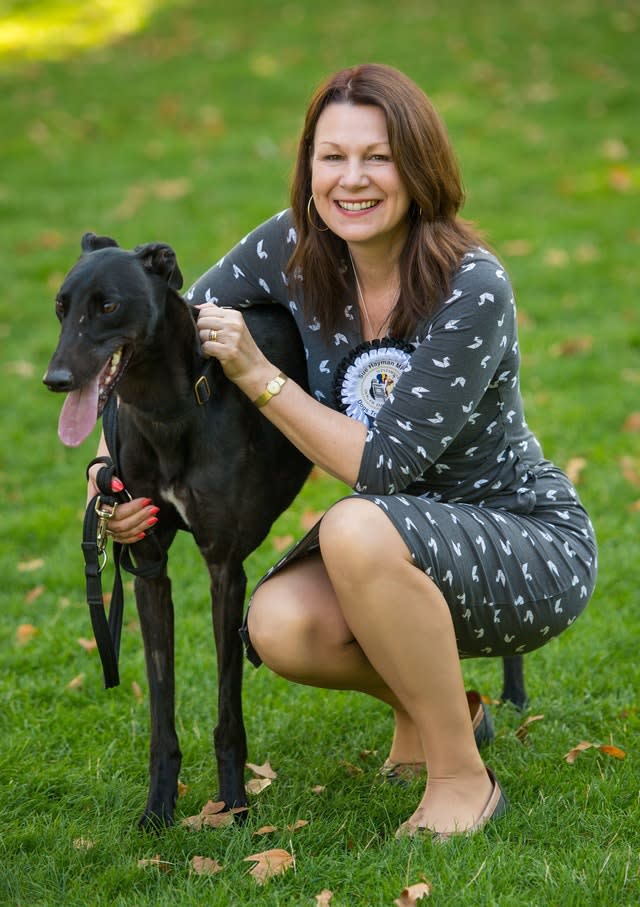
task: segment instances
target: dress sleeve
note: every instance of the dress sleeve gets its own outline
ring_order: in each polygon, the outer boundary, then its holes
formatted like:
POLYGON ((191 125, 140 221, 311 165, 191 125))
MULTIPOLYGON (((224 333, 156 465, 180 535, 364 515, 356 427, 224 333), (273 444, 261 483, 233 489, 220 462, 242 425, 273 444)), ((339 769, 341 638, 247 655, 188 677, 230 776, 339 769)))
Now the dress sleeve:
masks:
POLYGON ((517 382, 517 342, 514 299, 509 279, 497 260, 489 257, 464 263, 454 277, 451 296, 441 306, 411 358, 408 369, 399 378, 391 394, 380 410, 368 433, 364 447, 356 490, 380 494, 390 494, 406 488, 442 458, 466 427, 477 422, 486 430, 488 413, 479 411, 488 388, 495 380, 517 382))
POLYGON ((290 301, 289 280, 285 272, 287 263, 295 247, 296 233, 288 211, 283 211, 258 227, 246 236, 229 252, 199 278, 188 291, 185 298, 194 305, 210 302, 223 306, 240 308, 262 302, 278 302, 288 306, 290 301))

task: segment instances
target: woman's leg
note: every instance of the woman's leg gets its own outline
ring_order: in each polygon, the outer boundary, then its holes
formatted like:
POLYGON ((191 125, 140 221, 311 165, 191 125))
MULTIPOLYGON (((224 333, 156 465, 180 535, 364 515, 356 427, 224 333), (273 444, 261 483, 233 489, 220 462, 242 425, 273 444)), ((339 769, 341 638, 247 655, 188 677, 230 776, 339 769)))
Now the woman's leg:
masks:
POLYGON ((409 823, 444 833, 468 829, 480 818, 493 788, 475 743, 449 606, 433 581, 414 565, 409 551, 390 520, 372 502, 351 498, 341 501, 325 514, 320 527, 320 549, 325 566, 346 623, 372 667, 395 696, 418 731, 427 763, 428 781, 425 793, 409 823))
POLYGON ((394 711, 395 729, 388 760, 402 763, 425 762, 418 731, 397 698, 369 663, 344 619, 333 588, 319 554, 294 562, 263 583, 254 593, 248 619, 248 626, 252 644, 266 665, 276 673, 294 682, 323 688, 355 690, 369 694, 391 706, 394 711))

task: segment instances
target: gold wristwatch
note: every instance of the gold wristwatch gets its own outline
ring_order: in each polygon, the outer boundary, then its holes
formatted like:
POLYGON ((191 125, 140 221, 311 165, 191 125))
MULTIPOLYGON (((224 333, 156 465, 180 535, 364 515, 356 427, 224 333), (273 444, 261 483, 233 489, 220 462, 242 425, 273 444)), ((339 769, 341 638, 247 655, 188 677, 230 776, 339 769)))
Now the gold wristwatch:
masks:
POLYGON ((278 395, 288 379, 284 373, 280 372, 279 374, 267 382, 265 389, 253 402, 258 408, 263 407, 272 397, 278 395))

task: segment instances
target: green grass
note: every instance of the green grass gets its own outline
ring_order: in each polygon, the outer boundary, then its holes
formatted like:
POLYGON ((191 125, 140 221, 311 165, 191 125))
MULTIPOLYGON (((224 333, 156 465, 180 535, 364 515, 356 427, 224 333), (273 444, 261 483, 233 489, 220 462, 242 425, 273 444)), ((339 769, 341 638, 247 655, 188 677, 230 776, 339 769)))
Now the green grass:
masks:
MULTIPOLYGON (((59 60, 0 58, 0 406, 2 411, 0 589, 0 904, 39 907, 94 905, 312 905, 323 888, 333 891, 332 907, 391 906, 404 886, 428 877, 435 905, 631 905, 640 902, 638 570, 640 434, 623 429, 630 413, 640 411, 640 331, 637 318, 640 188, 638 106, 640 12, 634 0, 437 2, 433 0, 273 3, 238 0, 225 12, 202 0, 160 4, 142 32, 59 60), (172 243, 188 284, 259 220, 286 204, 289 173, 305 103, 318 80, 332 70, 364 59, 388 62, 405 70, 427 90, 447 119, 468 186, 467 216, 479 223, 510 269, 520 308, 523 381, 529 421, 560 466, 584 458, 579 487, 600 539, 600 582, 591 606, 566 635, 525 659, 532 714, 544 714, 523 745, 514 734, 523 717, 504 707, 496 715, 497 739, 487 757, 509 793, 512 809, 488 834, 434 848, 428 841, 394 841, 393 831, 412 810, 420 788, 383 788, 375 776, 389 743, 390 718, 382 707, 358 695, 299 688, 247 666, 245 705, 252 763, 271 762, 279 778, 253 801, 247 826, 193 833, 179 827, 154 839, 135 830, 146 792, 148 724, 143 660, 132 595, 128 593, 120 688, 104 692, 97 657, 76 642, 90 634, 79 545, 86 462, 93 456, 93 440, 74 452, 61 447, 55 434, 60 402, 39 382, 58 336, 52 301, 62 276, 75 260, 84 230, 113 234, 126 247, 157 238, 172 243), (272 846, 293 851, 296 869, 258 888, 243 858, 272 846), (582 739, 625 749, 624 761, 590 749, 569 766, 562 757, 582 739), (195 854, 219 859, 224 871, 206 878, 189 871, 195 854), (157 853, 173 867, 169 874, 137 865, 157 853), (38 629, 28 644, 18 646, 15 632, 25 623, 38 629), (281 829, 266 838, 252 835, 265 823, 281 829), (310 823, 294 834, 285 829, 298 818, 310 823), (66 687, 80 673, 86 675, 78 690, 66 687)), ((182 536, 171 553, 177 607, 178 719, 187 794, 179 801, 178 818, 192 815, 217 791, 210 736, 215 716, 215 670, 205 574, 190 539, 182 536)), ((323 509, 342 492, 337 482, 312 481, 247 566, 251 584, 274 561, 279 537, 300 534, 303 512, 323 509)), ((466 662, 466 682, 492 697, 500 693, 499 662, 466 662)), ((3 3, 0 17, 26 5, 3 3)))

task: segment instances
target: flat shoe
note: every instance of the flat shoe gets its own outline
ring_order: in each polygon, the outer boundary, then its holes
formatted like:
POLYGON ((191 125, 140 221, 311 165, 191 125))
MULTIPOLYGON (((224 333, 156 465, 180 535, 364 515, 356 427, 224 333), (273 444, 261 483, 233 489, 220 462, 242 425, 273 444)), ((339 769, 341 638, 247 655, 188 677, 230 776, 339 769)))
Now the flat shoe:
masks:
POLYGON ((491 769, 487 768, 487 773, 492 784, 492 792, 480 816, 471 827, 461 832, 437 832, 425 826, 417 826, 408 821, 403 823, 396 832, 396 838, 411 837, 418 835, 430 835, 434 843, 443 843, 454 837, 465 837, 470 836, 484 828, 488 823, 504 815, 508 808, 508 801, 500 785, 491 769))

